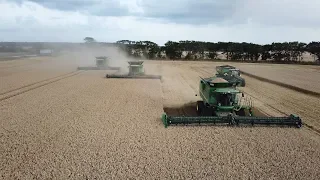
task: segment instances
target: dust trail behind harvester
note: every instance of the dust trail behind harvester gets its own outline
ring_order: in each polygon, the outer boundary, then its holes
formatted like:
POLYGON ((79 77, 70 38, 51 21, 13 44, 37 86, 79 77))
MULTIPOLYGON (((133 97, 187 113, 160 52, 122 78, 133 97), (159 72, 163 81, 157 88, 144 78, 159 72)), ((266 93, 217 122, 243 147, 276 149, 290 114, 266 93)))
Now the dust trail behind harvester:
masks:
POLYGON ((108 65, 114 67, 120 67, 120 73, 128 73, 128 65, 127 61, 133 60, 132 58, 128 57, 126 52, 117 47, 113 45, 88 44, 72 44, 65 47, 62 44, 60 47, 56 47, 53 49, 60 49, 55 52, 53 56, 44 56, 31 58, 36 62, 33 64, 29 64, 28 67, 30 67, 34 70, 42 70, 50 72, 54 71, 55 72, 75 71, 79 67, 83 66, 96 67, 96 57, 100 56, 104 56, 108 57, 108 65))
POLYGON ((95 62, 95 58, 99 56, 104 56, 108 57, 109 61, 109 65, 113 67, 120 67, 120 71, 119 73, 123 74, 128 73, 128 61, 133 60, 135 60, 127 56, 126 52, 123 51, 119 48, 115 46, 103 46, 99 45, 89 46, 84 45, 76 47, 72 52, 68 52, 68 56, 72 59, 73 59, 77 66, 96 66, 95 62))

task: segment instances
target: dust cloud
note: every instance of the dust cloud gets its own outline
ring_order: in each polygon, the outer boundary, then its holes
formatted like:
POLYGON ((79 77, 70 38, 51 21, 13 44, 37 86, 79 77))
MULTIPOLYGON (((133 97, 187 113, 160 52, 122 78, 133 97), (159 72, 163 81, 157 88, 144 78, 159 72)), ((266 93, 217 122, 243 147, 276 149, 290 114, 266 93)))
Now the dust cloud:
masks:
POLYGON ((108 66, 113 67, 119 67, 120 71, 117 73, 125 74, 129 72, 128 65, 128 61, 137 60, 128 56, 126 52, 115 46, 109 45, 89 44, 91 45, 83 44, 73 44, 72 48, 68 48, 64 49, 60 47, 60 51, 52 56, 43 56, 32 58, 37 59, 37 63, 27 66, 32 66, 32 69, 37 69, 57 71, 65 70, 72 71, 76 71, 78 67, 96 67, 96 57, 100 56, 104 56, 108 57, 108 66))
MULTIPOLYGON (((144 71, 146 75, 162 75, 162 64, 155 63, 154 61, 150 60, 143 56, 139 57, 140 58, 131 57, 123 50, 115 45, 87 44, 73 44, 66 47, 55 47, 60 50, 58 51, 51 56, 42 56, 33 58, 35 63, 31 64, 29 62, 28 66, 32 68, 33 71, 37 70, 55 73, 68 73, 73 72, 78 70, 78 67, 90 68, 91 67, 96 67, 96 57, 103 56, 108 57, 108 66, 117 68, 121 68, 119 71, 111 70, 100 70, 103 71, 109 71, 108 74, 127 75, 129 72, 129 67, 128 61, 135 61, 140 60, 144 61, 143 65, 144 67, 144 71)), ((95 70, 89 70, 92 71, 97 71, 95 70)))
POLYGON ((78 66, 91 66, 95 67, 96 65, 95 58, 99 56, 104 56, 108 57, 108 60, 109 66, 114 67, 120 67, 120 72, 121 74, 128 73, 128 61, 137 60, 132 58, 128 57, 126 53, 119 48, 115 46, 103 46, 95 45, 93 46, 80 46, 76 48, 70 52, 67 53, 69 57, 73 59, 74 63, 78 66))

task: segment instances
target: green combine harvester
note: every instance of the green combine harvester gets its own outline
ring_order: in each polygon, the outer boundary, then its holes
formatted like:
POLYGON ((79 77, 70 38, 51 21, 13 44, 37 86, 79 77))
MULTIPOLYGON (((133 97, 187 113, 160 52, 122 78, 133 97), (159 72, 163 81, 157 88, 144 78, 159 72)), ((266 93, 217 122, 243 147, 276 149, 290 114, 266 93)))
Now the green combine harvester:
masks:
POLYGON ((108 74, 107 73, 106 78, 120 78, 137 79, 161 79, 161 76, 157 75, 146 75, 144 69, 143 65, 144 61, 140 61, 141 60, 137 61, 128 61, 129 65, 128 67, 129 69, 129 73, 127 74, 108 74))
POLYGON ((89 67, 91 66, 85 67, 78 67, 78 70, 118 70, 116 71, 120 70, 120 67, 113 67, 109 66, 109 61, 108 57, 104 56, 98 56, 100 57, 96 57, 96 67, 93 66, 89 67))
POLYGON ((240 70, 233 66, 228 65, 225 65, 221 66, 216 66, 216 76, 224 79, 233 84, 236 84, 238 86, 245 87, 245 79, 241 77, 240 72, 240 70))
POLYGON ((252 101, 249 99, 244 97, 244 94, 234 86, 235 85, 220 77, 215 76, 213 77, 205 79, 201 78, 199 89, 199 93, 202 100, 197 102, 197 108, 196 106, 197 116, 192 117, 190 116, 171 116, 164 113, 162 116, 162 121, 166 129, 169 125, 176 124, 215 124, 238 125, 244 124, 257 125, 255 124, 264 125, 282 125, 295 126, 299 128, 302 126, 301 118, 293 114, 287 117, 255 117, 254 115, 252 101))

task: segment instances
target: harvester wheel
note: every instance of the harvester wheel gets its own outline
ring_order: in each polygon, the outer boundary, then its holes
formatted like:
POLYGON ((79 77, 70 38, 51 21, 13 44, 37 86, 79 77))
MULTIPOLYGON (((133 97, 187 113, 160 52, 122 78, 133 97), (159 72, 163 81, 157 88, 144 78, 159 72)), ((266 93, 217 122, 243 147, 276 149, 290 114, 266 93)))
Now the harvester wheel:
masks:
POLYGON ((242 87, 245 87, 246 83, 245 84, 245 79, 243 79, 242 83, 242 87))
POLYGON ((204 104, 203 101, 197 101, 197 105, 196 108, 198 117, 199 116, 201 115, 204 108, 204 104))
POLYGON ((303 127, 302 126, 302 124, 303 123, 300 122, 296 123, 296 127, 299 128, 303 127))
POLYGON ((241 109, 235 113, 239 116, 246 116, 245 110, 243 109, 241 109))
POLYGON ((202 116, 212 116, 213 114, 213 109, 209 106, 204 106, 204 107, 201 113, 202 116))

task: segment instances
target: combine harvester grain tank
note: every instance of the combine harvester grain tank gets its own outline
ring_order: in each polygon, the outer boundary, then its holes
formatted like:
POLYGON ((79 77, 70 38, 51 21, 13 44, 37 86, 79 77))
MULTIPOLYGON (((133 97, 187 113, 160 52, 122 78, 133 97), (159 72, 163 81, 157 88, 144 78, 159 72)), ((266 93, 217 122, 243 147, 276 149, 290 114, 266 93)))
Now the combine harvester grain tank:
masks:
POLYGON ((171 116, 164 113, 161 118, 163 123, 166 128, 171 125, 186 124, 212 124, 216 125, 220 124, 233 125, 279 125, 294 126, 299 128, 302 126, 302 122, 299 116, 292 114, 287 117, 258 117, 254 116, 252 100, 246 97, 244 97, 244 93, 239 90, 235 85, 234 81, 228 81, 224 78, 217 76, 207 78, 201 78, 199 86, 199 94, 202 100, 197 102, 197 108, 196 106, 197 116, 192 117, 190 116, 171 116))

